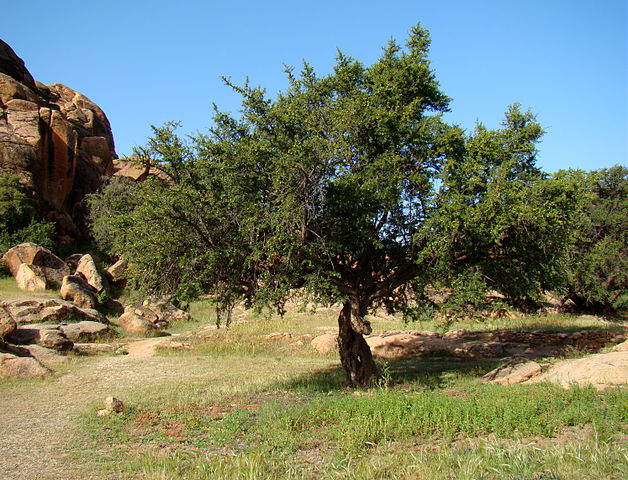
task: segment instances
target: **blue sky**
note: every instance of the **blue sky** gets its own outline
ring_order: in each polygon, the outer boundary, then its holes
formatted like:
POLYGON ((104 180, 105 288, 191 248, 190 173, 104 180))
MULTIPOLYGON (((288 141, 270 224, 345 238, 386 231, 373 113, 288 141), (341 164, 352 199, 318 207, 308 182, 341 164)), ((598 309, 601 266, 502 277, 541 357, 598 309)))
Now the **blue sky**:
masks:
POLYGON ((35 78, 45 83, 60 82, 82 93, 100 105, 111 122, 118 155, 128 155, 150 135, 150 124, 160 125, 169 120, 181 120, 184 132, 204 131, 211 123, 212 101, 223 110, 238 111, 239 99, 219 79, 224 74, 241 84, 248 75, 252 84, 265 86, 271 95, 287 87, 282 64, 300 66, 304 58, 321 74, 330 72, 338 48, 368 65, 376 60, 391 36, 404 43, 410 28, 419 22, 431 32, 432 44, 430 58, 443 91, 454 100, 446 119, 471 131, 478 119, 490 128, 497 128, 508 105, 517 101, 534 112, 547 132, 540 146, 539 167, 549 172, 564 168, 595 169, 619 164, 628 165, 628 103, 627 2, 623 0, 540 0, 512 1, 504 0, 326 1, 309 2, 269 0, 265 2, 181 0, 177 1, 111 0, 106 2, 33 0, 4 4, 0 37, 15 50, 35 78))

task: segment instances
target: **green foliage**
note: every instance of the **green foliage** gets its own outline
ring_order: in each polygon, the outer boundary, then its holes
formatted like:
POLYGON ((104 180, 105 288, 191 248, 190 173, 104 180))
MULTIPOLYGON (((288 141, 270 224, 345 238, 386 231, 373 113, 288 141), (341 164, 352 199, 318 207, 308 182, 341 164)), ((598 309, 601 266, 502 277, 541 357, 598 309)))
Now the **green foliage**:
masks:
POLYGON ((429 247, 421 254, 424 260, 434 259, 434 275, 443 286, 454 287, 475 285, 476 294, 469 299, 471 306, 491 288, 505 296, 509 303, 522 306, 535 301, 543 289, 552 289, 561 284, 561 267, 571 232, 570 220, 579 206, 579 184, 567 176, 545 177, 535 165, 536 145, 544 131, 530 112, 522 113, 518 104, 509 108, 502 129, 491 131, 479 124, 473 135, 467 137, 460 131, 453 131, 447 141, 448 158, 443 173, 437 208, 427 223, 427 227, 419 232, 429 247))
POLYGON ((17 176, 3 173, 0 177, 0 255, 16 244, 27 242, 33 242, 47 248, 53 248, 55 234, 54 223, 37 221, 36 217, 37 213, 37 202, 28 196, 26 189, 20 184, 17 176))
POLYGON ((147 294, 161 293, 172 294, 182 301, 195 298, 204 293, 215 293, 219 305, 228 306, 244 294, 246 289, 255 279, 251 274, 251 237, 255 237, 258 226, 254 221, 257 190, 249 186, 245 179, 245 166, 238 162, 203 156, 207 148, 199 137, 192 147, 175 134, 177 123, 170 123, 160 128, 153 127, 155 135, 146 147, 135 152, 140 161, 148 163, 155 174, 150 176, 145 182, 137 183, 114 179, 103 191, 90 197, 90 202, 94 236, 99 243, 116 255, 124 255, 131 264, 127 275, 135 288, 147 294))
POLYGON ((612 168, 589 172, 561 172, 557 175, 573 176, 586 196, 581 209, 576 216, 572 242, 570 246, 566 271, 567 277, 567 290, 566 297, 575 302, 578 307, 599 310, 619 310, 628 308, 628 168, 621 166, 616 166, 612 168))
POLYGON ((157 173, 141 184, 114 182, 91 200, 94 235, 103 246, 131 261, 130 277, 136 287, 148 292, 170 293, 187 300, 211 292, 221 311, 229 311, 242 296, 252 305, 282 309, 296 287, 325 303, 349 301, 363 315, 367 309, 384 305, 390 312, 427 310, 426 287, 453 289, 447 309, 463 312, 485 309, 487 294, 495 290, 511 305, 533 308, 542 291, 563 289, 567 254, 577 262, 570 269, 571 297, 620 306, 626 299, 625 213, 621 208, 619 189, 611 208, 605 192, 622 176, 597 182, 596 199, 588 210, 596 219, 579 218, 579 230, 588 230, 571 250, 574 222, 585 200, 579 175, 563 172, 548 177, 536 167, 537 145, 544 132, 534 115, 517 104, 508 107, 501 129, 489 130, 480 123, 471 134, 444 123, 440 115, 448 110, 449 99, 441 92, 428 59, 429 33, 417 24, 403 48, 392 40, 370 67, 340 52, 332 73, 319 77, 306 62, 298 76, 286 67, 289 88, 270 100, 263 89, 225 83, 242 96, 241 118, 237 119, 216 109, 209 133, 183 139, 176 135, 176 122, 155 129, 147 146, 136 151, 137 160, 157 173), (612 218, 612 227, 599 227, 612 218))

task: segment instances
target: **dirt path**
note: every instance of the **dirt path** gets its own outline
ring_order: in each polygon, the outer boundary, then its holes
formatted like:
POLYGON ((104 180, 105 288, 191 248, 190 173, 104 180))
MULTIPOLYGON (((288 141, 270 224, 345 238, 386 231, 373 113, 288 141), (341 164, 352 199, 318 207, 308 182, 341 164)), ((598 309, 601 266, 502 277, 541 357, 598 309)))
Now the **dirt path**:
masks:
POLYGON ((65 452, 72 451, 69 447, 76 438, 76 426, 81 424, 80 417, 102 399, 109 395, 123 396, 126 390, 180 379, 184 376, 190 377, 190 372, 185 372, 185 363, 174 357, 153 357, 156 345, 165 339, 157 338, 134 342, 128 345, 129 356, 99 356, 79 359, 55 369, 62 375, 42 381, 18 382, 0 385, 0 479, 41 480, 103 478, 99 475, 93 476, 94 466, 79 464, 65 452))

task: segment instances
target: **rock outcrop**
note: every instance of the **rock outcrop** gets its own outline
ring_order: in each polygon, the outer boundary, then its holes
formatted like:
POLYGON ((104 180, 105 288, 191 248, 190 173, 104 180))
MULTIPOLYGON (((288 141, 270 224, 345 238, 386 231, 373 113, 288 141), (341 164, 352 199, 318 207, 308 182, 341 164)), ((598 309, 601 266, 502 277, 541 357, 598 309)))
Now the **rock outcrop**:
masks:
POLYGON ((599 390, 603 390, 622 385, 628 385, 628 352, 612 352, 608 353, 592 355, 584 358, 569 360, 564 360, 550 367, 548 371, 539 377, 535 377, 534 381, 549 381, 567 388, 575 384, 582 386, 591 386, 599 390))
POLYGON ((35 358, 31 356, 20 356, 9 353, 0 352, 0 377, 9 378, 22 378, 45 377, 51 374, 51 370, 44 366, 35 358))
POLYGON ((56 325, 38 324, 31 324, 33 325, 24 326, 17 328, 11 335, 6 338, 7 341, 15 345, 23 345, 36 344, 42 347, 59 351, 70 351, 73 347, 73 342, 61 331, 60 327, 56 325))
POLYGON ((0 303, 0 342, 4 340, 5 337, 11 334, 15 331, 17 327, 17 323, 11 315, 9 311, 0 303))
MULTIPOLYGON (((497 359, 516 357, 536 358, 541 357, 554 357, 560 355, 573 348, 590 352, 595 352, 604 347, 622 342, 626 338, 608 331, 584 331, 569 333, 539 330, 531 332, 503 330, 490 332, 471 332, 460 330, 443 334, 432 332, 409 331, 399 332, 388 332, 367 336, 365 339, 374 356, 391 360, 422 357, 450 357, 460 359, 490 358, 497 359)), ((337 349, 336 341, 337 335, 328 333, 312 339, 312 346, 323 355, 337 349)))
POLYGON ((101 185, 104 177, 114 174, 113 160, 117 158, 113 137, 108 119, 102 110, 85 96, 60 83, 45 85, 34 80, 22 61, 7 44, 0 40, 0 173, 15 173, 19 179, 40 202, 44 218, 57 222, 58 234, 75 238, 81 238, 85 220, 81 202, 86 194, 93 192, 101 185))
POLYGON ((22 325, 44 323, 65 323, 87 321, 99 322, 105 324, 109 323, 106 317, 96 310, 80 308, 68 302, 51 298, 33 298, 25 300, 4 301, 0 302, 0 320, 4 315, 17 325, 22 325))

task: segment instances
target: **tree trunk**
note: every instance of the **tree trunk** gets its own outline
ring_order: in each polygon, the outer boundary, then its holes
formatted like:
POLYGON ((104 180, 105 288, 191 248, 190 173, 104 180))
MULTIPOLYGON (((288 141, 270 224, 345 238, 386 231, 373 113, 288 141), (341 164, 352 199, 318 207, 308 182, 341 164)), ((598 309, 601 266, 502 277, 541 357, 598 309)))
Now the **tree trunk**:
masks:
POLYGON ((338 318, 339 328, 339 333, 338 342, 341 361, 342 365, 346 372, 348 380, 352 385, 361 387, 368 386, 380 375, 373 358, 370 348, 364 339, 363 334, 371 334, 370 322, 363 320, 366 313, 366 308, 349 302, 345 302, 338 318))

